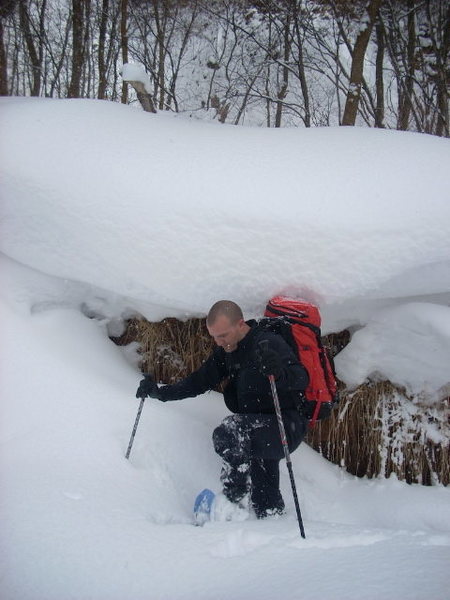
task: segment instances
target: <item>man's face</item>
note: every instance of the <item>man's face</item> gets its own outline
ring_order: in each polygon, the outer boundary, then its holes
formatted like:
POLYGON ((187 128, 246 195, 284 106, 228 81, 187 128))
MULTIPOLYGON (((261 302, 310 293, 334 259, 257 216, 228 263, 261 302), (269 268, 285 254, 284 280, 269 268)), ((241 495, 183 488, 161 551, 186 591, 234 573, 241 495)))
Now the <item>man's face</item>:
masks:
POLYGON ((221 347, 227 352, 231 352, 236 350, 238 342, 244 337, 246 328, 245 320, 241 319, 235 324, 231 323, 227 316, 221 314, 212 325, 207 325, 208 332, 213 338, 216 344, 221 347))

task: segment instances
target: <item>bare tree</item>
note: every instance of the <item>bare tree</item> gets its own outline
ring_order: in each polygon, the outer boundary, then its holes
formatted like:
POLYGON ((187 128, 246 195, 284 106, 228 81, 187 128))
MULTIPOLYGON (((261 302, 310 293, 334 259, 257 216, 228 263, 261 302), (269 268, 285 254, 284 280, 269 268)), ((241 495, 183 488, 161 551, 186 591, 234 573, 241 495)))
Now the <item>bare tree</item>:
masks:
POLYGON ((399 89, 399 104, 398 127, 401 130, 408 130, 410 115, 412 108, 412 99, 415 71, 415 46, 416 32, 415 13, 414 8, 415 0, 407 0, 407 51, 404 59, 406 62, 405 77, 399 89))
POLYGON ((376 24, 376 40, 377 46, 375 79, 376 91, 375 127, 380 128, 384 128, 384 120, 385 108, 384 99, 385 95, 384 76, 385 39, 383 26, 379 19, 376 24))
POLYGON ((5 0, 0 6, 0 95, 4 96, 8 95, 8 60, 5 46, 4 23, 7 17, 13 13, 18 2, 18 0, 5 0))
POLYGON ((382 14, 386 43, 396 83, 398 103, 396 110, 397 118, 397 128, 405 130, 413 128, 419 131, 449 137, 448 80, 449 76, 450 24, 450 8, 445 0, 424 1, 412 0, 399 0, 395 2, 391 0, 382 14))
MULTIPOLYGON (((223 12, 222 7, 208 10, 215 17, 233 28, 238 47, 245 48, 245 53, 241 54, 240 76, 241 88, 236 96, 244 97, 245 105, 253 98, 265 103, 267 115, 265 123, 269 126, 281 127, 285 114, 291 113, 301 118, 307 127, 311 124, 309 96, 303 50, 305 32, 303 22, 304 13, 302 0, 282 0, 278 2, 271 0, 261 0, 257 2, 227 3, 227 10, 223 12), (243 90, 241 85, 245 82, 247 89, 243 90), (247 11, 243 11, 243 4, 247 6, 247 11)), ((244 112, 239 109, 239 117, 244 112)))
POLYGON ((428 131, 439 136, 450 137, 449 122, 449 96, 448 92, 450 72, 449 64, 450 44, 450 4, 440 1, 433 2, 426 0, 425 5, 426 20, 422 34, 423 41, 422 46, 424 55, 427 48, 426 72, 431 88, 431 94, 437 100, 431 104, 435 107, 435 119, 433 125, 428 131))
POLYGON ((181 1, 169 0, 155 0, 150 4, 141 0, 130 0, 130 11, 133 24, 139 34, 137 44, 134 38, 130 46, 130 55, 139 61, 151 76, 154 88, 152 95, 160 110, 178 110, 177 83, 180 72, 184 65, 189 44, 197 32, 195 28, 200 6, 200 0, 181 1))
POLYGON ((99 82, 97 95, 99 99, 104 99, 106 94, 107 82, 106 76, 107 72, 105 56, 105 52, 107 28, 108 17, 110 8, 110 4, 109 0, 102 0, 102 4, 100 22, 99 31, 98 60, 99 82))
POLYGON ((0 96, 4 96, 8 95, 8 88, 7 65, 7 55, 5 50, 4 39, 3 19, 0 16, 0 96))
POLYGON ((34 25, 31 18, 29 10, 29 0, 19 0, 19 8, 20 24, 31 64, 32 81, 31 92, 31 96, 39 96, 41 89, 42 67, 43 59, 44 37, 44 28, 46 9, 46 0, 42 0, 39 12, 39 21, 36 28, 34 25))
POLYGON ((311 127, 311 115, 309 93, 306 74, 304 56, 304 43, 305 29, 300 25, 303 21, 304 13, 301 0, 298 3, 294 0, 293 20, 294 24, 294 36, 293 45, 297 50, 297 58, 293 60, 296 62, 298 73, 298 78, 300 83, 304 105, 304 121, 305 127, 311 127))
MULTIPOLYGON (((115 65, 116 60, 120 46, 117 29, 121 10, 121 0, 103 0, 99 1, 98 8, 101 9, 97 19, 98 35, 98 50, 97 54, 98 60, 98 80, 97 97, 100 99, 106 99, 108 87, 114 89, 114 80, 111 76, 111 71, 115 65)), ((115 94, 110 93, 110 98, 115 94)))
POLYGON ((85 64, 89 34, 90 6, 90 0, 72 0, 72 63, 71 76, 67 96, 70 98, 77 98, 81 96, 81 88, 83 71, 85 64))
POLYGON ((416 29, 414 0, 407 0, 396 2, 389 0, 385 9, 381 14, 384 37, 387 42, 390 60, 393 66, 396 79, 398 101, 397 112, 397 129, 407 130, 414 110, 414 85, 416 65, 416 29))
POLYGON ((370 0, 355 43, 352 54, 352 62, 348 92, 342 120, 342 125, 346 126, 355 124, 359 104, 361 96, 361 91, 365 53, 368 45, 374 24, 377 17, 382 0, 370 0))
POLYGON ((46 83, 45 94, 50 97, 66 97, 69 83, 69 69, 70 63, 69 52, 71 33, 71 24, 69 11, 59 10, 52 13, 52 27, 46 27, 45 45, 49 72, 46 83), (51 33, 48 29, 52 29, 51 33))
MULTIPOLYGON (((127 64, 129 60, 128 45, 128 0, 121 0, 121 17, 120 26, 121 52, 123 64, 127 64)), ((123 80, 122 87, 121 102, 126 105, 128 101, 128 84, 123 80)))

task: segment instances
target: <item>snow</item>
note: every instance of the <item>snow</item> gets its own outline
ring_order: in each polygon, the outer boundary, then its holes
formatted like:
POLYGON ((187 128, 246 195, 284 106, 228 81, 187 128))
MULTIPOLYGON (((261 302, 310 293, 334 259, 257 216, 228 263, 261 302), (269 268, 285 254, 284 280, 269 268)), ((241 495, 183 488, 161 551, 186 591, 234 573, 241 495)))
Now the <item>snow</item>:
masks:
POLYGON ((395 480, 356 480, 305 446, 292 455, 307 539, 299 536, 287 473, 282 470, 282 488, 289 514, 273 521, 215 522, 201 528, 191 525, 191 511, 196 493, 206 485, 217 489, 220 464, 211 447, 211 430, 226 413, 220 396, 213 393, 188 401, 164 405, 149 399, 144 406, 129 462, 124 457, 139 401, 132 398, 139 376, 123 359, 120 350, 109 342, 97 321, 87 319, 74 309, 55 309, 24 316, 2 302, 3 355, 1 440, 2 494, 0 500, 3 526, 0 543, 2 599, 9 600, 125 599, 170 598, 180 599, 239 598, 270 600, 281 592, 288 600, 333 598, 371 599, 382 597, 446 599, 449 581, 450 535, 449 490, 440 486, 429 488, 407 485, 395 480))
POLYGON ((129 82, 141 82, 146 92, 151 93, 152 89, 150 77, 146 72, 143 66, 139 64, 127 63, 122 66, 121 74, 124 81, 129 82))
POLYGON ((433 304, 417 303, 409 303, 401 306, 391 307, 378 312, 370 319, 365 327, 354 334, 351 343, 339 353, 335 361, 336 370, 339 377, 351 389, 363 383, 370 377, 373 381, 377 376, 383 380, 388 380, 407 389, 411 395, 442 398, 450 395, 449 374, 450 340, 450 307, 433 304), (379 344, 379 339, 383 339, 383 345, 379 344))
POLYGON ((213 301, 227 296, 241 303, 248 317, 260 315, 268 297, 279 292, 314 299, 321 307, 326 332, 349 325, 353 339, 337 360, 340 376, 352 387, 377 373, 437 401, 448 383, 450 275, 449 141, 424 135, 364 129, 262 130, 195 122, 98 101, 31 99, 0 99, 1 256, 1 480, 0 593, 4 600, 117 600, 241 598, 267 600, 282 596, 288 600, 402 598, 443 600, 448 598, 450 545, 449 488, 408 485, 395 479, 356 479, 303 445, 292 457, 307 539, 300 538, 286 469, 282 473, 282 489, 288 511, 282 518, 191 525, 194 496, 206 486, 218 490, 220 462, 212 449, 211 432, 227 413, 220 395, 213 393, 175 404, 146 400, 129 462, 125 455, 139 402, 134 396, 140 376, 129 354, 111 343, 106 333, 120 329, 122 319, 136 310, 149 318, 203 316, 213 301))
POLYGON ((429 301, 431 294, 440 295, 440 302, 449 300, 450 259, 449 140, 425 135, 361 128, 261 129, 184 121, 167 114, 150 115, 111 102, 38 99, 15 102, 5 98, 1 103, 2 231, 1 250, 10 258, 44 273, 101 288, 95 293, 108 307, 111 294, 124 310, 134 309, 149 317, 203 315, 224 292, 241 304, 247 314, 261 314, 266 299, 281 291, 309 298, 322 306, 325 332, 353 324, 356 303, 363 311, 371 302, 418 297, 429 301), (337 308, 340 321, 332 317, 337 308))

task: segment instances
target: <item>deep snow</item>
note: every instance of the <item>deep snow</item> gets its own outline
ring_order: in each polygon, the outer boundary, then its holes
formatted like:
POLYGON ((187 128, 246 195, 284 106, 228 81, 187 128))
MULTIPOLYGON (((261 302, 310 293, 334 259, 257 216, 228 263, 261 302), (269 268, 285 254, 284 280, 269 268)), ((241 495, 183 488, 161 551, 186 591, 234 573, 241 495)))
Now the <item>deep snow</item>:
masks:
POLYGON ((18 261, 43 272, 94 286, 93 294, 102 300, 105 311, 118 312, 118 305, 110 307, 111 297, 124 308, 134 307, 147 317, 204 315, 215 300, 226 295, 241 304, 246 313, 260 314, 266 299, 280 292, 300 295, 320 304, 324 318, 324 331, 335 331, 357 321, 365 323, 375 307, 415 297, 444 304, 450 301, 450 171, 450 142, 446 139, 411 133, 360 128, 264 129, 185 121, 168 114, 154 115, 110 102, 86 100, 0 99, 2 206, 2 252, 18 261))
POLYGON ((396 480, 358 480, 330 464, 305 445, 292 456, 307 538, 300 538, 286 471, 282 468, 282 488, 289 514, 275 520, 213 523, 200 528, 191 525, 193 498, 205 485, 217 489, 220 464, 211 447, 210 432, 225 414, 222 398, 214 392, 189 401, 166 404, 146 400, 129 462, 124 457, 139 402, 133 396, 139 377, 97 323, 72 309, 58 309, 24 316, 2 303, 3 341, 7 352, 2 352, 1 497, 2 532, 0 542, 2 600, 74 600, 239 599, 270 600, 281 596, 289 600, 306 599, 448 599, 450 546, 450 490, 442 487, 409 486, 396 480))
POLYGON ((300 539, 286 471, 281 483, 289 514, 274 520, 212 523, 198 529, 191 524, 193 497, 204 487, 218 488, 219 461, 212 451, 211 431, 227 412, 219 393, 170 404, 146 401, 129 462, 124 457, 139 403, 134 396, 140 375, 128 355, 111 343, 106 333, 119 330, 121 317, 137 310, 149 317, 203 315, 213 301, 226 296, 241 302, 248 316, 258 316, 269 295, 284 291, 318 301, 328 331, 347 325, 357 332, 337 361, 342 379, 355 386, 377 372, 439 402, 448 384, 450 325, 450 262, 449 141, 416 134, 354 129, 332 129, 271 131, 186 122, 167 115, 151 115, 105 102, 0 99, 1 251, 1 477, 0 592, 5 600, 251 599, 447 599, 450 586, 450 489, 407 485, 394 479, 357 480, 304 445, 292 456, 307 537, 300 539))

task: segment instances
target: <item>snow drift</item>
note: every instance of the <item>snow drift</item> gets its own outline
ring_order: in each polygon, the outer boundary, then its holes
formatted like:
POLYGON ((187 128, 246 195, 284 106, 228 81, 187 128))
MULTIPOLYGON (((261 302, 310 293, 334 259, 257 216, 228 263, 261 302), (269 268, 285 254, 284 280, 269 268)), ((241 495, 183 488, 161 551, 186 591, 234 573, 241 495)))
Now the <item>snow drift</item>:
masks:
POLYGON ((367 308, 411 297, 443 301, 450 299, 450 201, 450 141, 426 135, 354 128, 256 129, 186 121, 167 114, 153 115, 109 102, 86 100, 2 99, 0 123, 2 134, 0 153, 2 250, 8 257, 45 273, 91 286, 98 310, 113 313, 136 309, 147 317, 203 315, 217 298, 227 296, 241 304, 247 314, 261 314, 265 300, 279 291, 311 300, 321 305, 327 331, 367 320, 367 308))
POLYGON ((450 349, 450 307, 421 303, 410 303, 397 307, 392 307, 376 313, 370 318, 366 326, 354 334, 350 344, 339 353, 335 360, 337 373, 350 389, 369 379, 388 380, 400 386, 405 387, 409 394, 417 396, 444 398, 450 395, 450 375, 449 371, 450 349))

